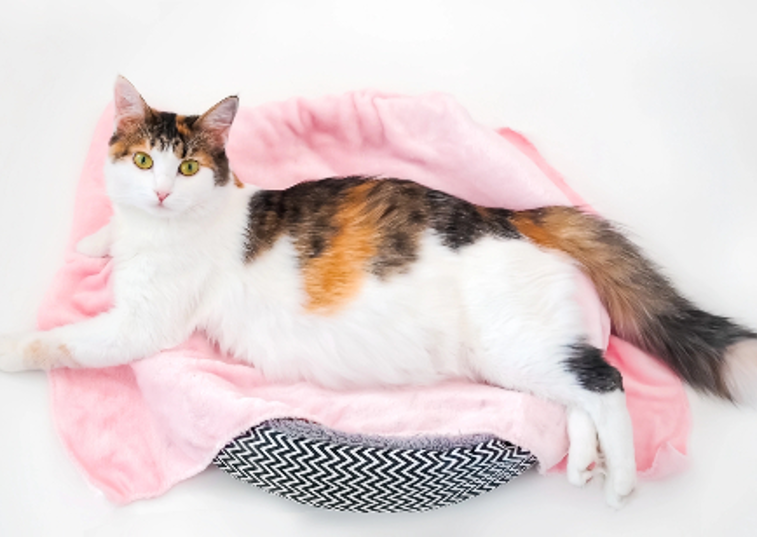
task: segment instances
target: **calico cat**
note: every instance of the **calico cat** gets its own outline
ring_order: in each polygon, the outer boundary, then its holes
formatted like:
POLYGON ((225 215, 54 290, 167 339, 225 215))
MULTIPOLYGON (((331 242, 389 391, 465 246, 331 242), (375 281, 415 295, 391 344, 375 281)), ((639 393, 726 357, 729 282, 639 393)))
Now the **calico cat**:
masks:
POLYGON ((351 177, 305 182, 281 191, 262 190, 239 182, 230 169, 224 146, 239 103, 235 96, 225 99, 200 116, 183 116, 151 109, 128 81, 120 77, 115 85, 116 121, 104 174, 114 213, 111 223, 77 245, 83 254, 113 257, 114 308, 94 318, 48 331, 0 338, 0 369, 8 371, 62 367, 104 367, 130 362, 179 344, 201 329, 227 353, 260 369, 269 379, 307 380, 334 388, 374 385, 426 384, 450 378, 465 378, 532 393, 567 405, 570 446, 568 477, 577 486, 589 480, 599 444, 604 456, 607 501, 617 506, 633 491, 636 475, 631 425, 620 374, 589 341, 575 297, 578 271, 590 277, 611 317, 615 333, 661 359, 693 387, 731 400, 748 401, 757 393, 757 334, 724 318, 703 312, 679 294, 648 259, 608 222, 571 207, 547 207, 523 211, 478 206, 407 180, 351 177))

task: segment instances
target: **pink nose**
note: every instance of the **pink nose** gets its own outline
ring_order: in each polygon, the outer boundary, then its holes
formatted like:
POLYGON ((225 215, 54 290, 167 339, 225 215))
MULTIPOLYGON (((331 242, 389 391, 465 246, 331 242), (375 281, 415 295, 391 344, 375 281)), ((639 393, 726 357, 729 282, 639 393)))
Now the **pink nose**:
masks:
POLYGON ((157 192, 156 190, 156 195, 158 198, 160 203, 162 204, 166 198, 170 195, 170 192, 157 192))

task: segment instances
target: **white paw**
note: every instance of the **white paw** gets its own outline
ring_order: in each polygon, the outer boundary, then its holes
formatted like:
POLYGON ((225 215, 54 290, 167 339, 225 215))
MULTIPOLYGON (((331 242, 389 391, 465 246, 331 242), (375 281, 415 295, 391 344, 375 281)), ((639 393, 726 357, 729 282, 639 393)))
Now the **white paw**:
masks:
POLYGON ((636 472, 635 468, 623 468, 611 473, 606 473, 604 486, 606 502, 611 507, 615 509, 619 509, 625 505, 628 499, 634 490, 636 483, 636 472))
POLYGON ((570 448, 567 469, 567 476, 570 483, 575 486, 582 487, 593 478, 595 472, 599 466, 599 458, 596 439, 590 437, 583 438, 581 443, 574 442, 570 448))
POLYGON ((109 248, 107 244, 104 244, 100 236, 96 233, 83 238, 76 244, 76 250, 77 252, 89 257, 103 257, 107 256, 109 252, 109 248))
POLYGON ((570 442, 567 470, 568 481, 575 486, 581 487, 591 480, 598 465, 598 441, 595 427, 590 417, 583 411, 577 408, 571 408, 569 414, 568 431, 570 442))
POLYGON ((76 250, 82 254, 91 257, 104 257, 109 254, 112 241, 112 225, 109 223, 104 226, 92 234, 81 239, 76 246, 76 250))
POLYGON ((16 372, 26 369, 20 350, 20 346, 18 338, 13 336, 0 336, 0 371, 9 372, 16 372))
POLYGON ((569 483, 577 487, 582 487, 592 479, 594 474, 592 470, 588 468, 582 469, 576 467, 572 467, 569 463, 567 470, 567 475, 569 483))

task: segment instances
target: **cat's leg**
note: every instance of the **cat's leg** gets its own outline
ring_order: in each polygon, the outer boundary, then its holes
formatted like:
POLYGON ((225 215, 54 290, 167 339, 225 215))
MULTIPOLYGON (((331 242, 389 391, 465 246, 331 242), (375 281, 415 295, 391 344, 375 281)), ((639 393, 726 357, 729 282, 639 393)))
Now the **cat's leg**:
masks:
POLYGON ((568 408, 568 425, 569 449, 567 469, 567 475, 570 483, 579 487, 585 485, 593 476, 592 466, 596 465, 598 457, 597 433, 592 419, 586 411, 576 406, 568 408))
POLYGON ((190 335, 191 331, 173 326, 169 329, 159 320, 148 314, 141 315, 137 312, 115 309, 91 319, 45 331, 13 336, 0 336, 0 370, 10 372, 34 369, 47 370, 58 367, 80 367, 95 368, 124 364, 150 355, 177 344, 190 335))
MULTIPOLYGON (((634 489, 636 482, 636 471, 632 424, 628 410, 620 372, 605 361, 601 351, 587 344, 569 345, 569 355, 563 362, 566 371, 573 376, 573 382, 565 386, 556 388, 555 392, 566 398, 570 404, 583 410, 591 419, 596 430, 604 460, 605 478, 605 493, 608 504, 614 507, 620 507, 626 498, 634 489)), ((583 420, 577 414, 573 419, 583 420)))
POLYGON ((471 328, 471 346, 475 351, 473 374, 493 384, 535 394, 579 410, 571 419, 578 440, 572 449, 571 480, 580 483, 587 478, 586 471, 593 456, 592 429, 596 430, 606 469, 606 492, 608 503, 617 506, 632 491, 635 483, 635 460, 631 425, 619 372, 605 361, 601 351, 585 342, 591 341, 579 302, 578 268, 563 258, 520 241, 481 241, 466 251, 466 270, 461 281, 462 293, 471 328))
POLYGON ((633 490, 636 482, 636 469, 632 427, 619 372, 605 361, 600 350, 588 345, 564 345, 562 351, 547 348, 525 360, 507 357, 505 349, 497 360, 493 355, 486 362, 500 367, 484 368, 485 379, 494 384, 531 393, 565 404, 571 411, 569 415, 569 433, 571 444, 569 455, 568 478, 572 484, 583 484, 592 475, 588 468, 596 459, 597 438, 603 457, 606 502, 613 507, 620 507, 633 490), (513 364, 518 362, 528 364, 513 368, 513 364))
POLYGON ((112 225, 110 222, 94 233, 83 238, 77 243, 76 248, 77 252, 90 257, 104 257, 109 254, 112 241, 112 225))

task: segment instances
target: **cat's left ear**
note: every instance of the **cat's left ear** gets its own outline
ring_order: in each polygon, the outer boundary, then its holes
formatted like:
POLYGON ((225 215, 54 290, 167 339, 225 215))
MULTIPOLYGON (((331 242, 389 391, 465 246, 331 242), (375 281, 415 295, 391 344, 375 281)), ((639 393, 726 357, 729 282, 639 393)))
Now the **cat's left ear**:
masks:
POLYGON ((229 131, 239 106, 239 99, 235 96, 231 96, 224 99, 211 108, 200 117, 196 124, 204 131, 212 136, 218 144, 225 146, 228 139, 229 131))

